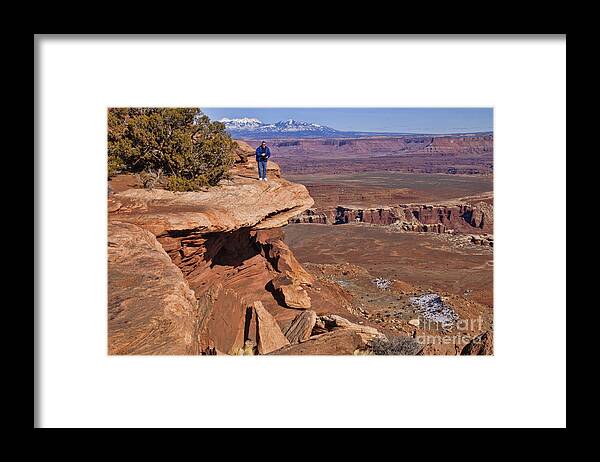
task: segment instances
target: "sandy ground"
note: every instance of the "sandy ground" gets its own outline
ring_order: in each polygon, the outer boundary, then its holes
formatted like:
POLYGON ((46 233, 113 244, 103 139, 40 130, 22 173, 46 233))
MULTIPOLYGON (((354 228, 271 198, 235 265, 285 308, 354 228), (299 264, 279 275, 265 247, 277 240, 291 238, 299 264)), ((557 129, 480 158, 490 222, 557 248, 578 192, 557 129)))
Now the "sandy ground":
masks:
POLYGON ((376 192, 392 189, 405 189, 410 191, 416 196, 431 201, 440 201, 460 197, 476 195, 493 190, 493 179, 491 175, 462 175, 440 174, 428 174, 389 172, 365 172, 360 173, 329 175, 320 174, 302 175, 284 175, 288 180, 306 185, 310 190, 312 186, 320 186, 331 185, 340 187, 359 188, 364 193, 370 190, 376 192))
POLYGON ((453 236, 430 233, 408 233, 396 232, 387 227, 356 224, 342 225, 292 224, 285 227, 285 240, 301 263, 334 264, 349 263, 365 269, 371 276, 402 281, 425 288, 449 292, 461 296, 465 296, 491 307, 493 303, 493 248, 471 245, 459 246, 453 236))
POLYGON ((424 355, 458 355, 466 343, 482 332, 493 329, 493 249, 463 242, 459 237, 445 234, 399 232, 383 226, 358 224, 339 225, 293 224, 286 227, 286 241, 304 267, 320 280, 339 285, 351 298, 351 310, 369 325, 373 325, 388 336, 411 336, 420 340, 424 346, 424 355), (438 296, 459 321, 449 327, 427 321, 412 301, 417 297, 438 296), (376 277, 388 284, 385 288, 378 285, 376 277), (416 321, 421 324, 412 325, 416 321))

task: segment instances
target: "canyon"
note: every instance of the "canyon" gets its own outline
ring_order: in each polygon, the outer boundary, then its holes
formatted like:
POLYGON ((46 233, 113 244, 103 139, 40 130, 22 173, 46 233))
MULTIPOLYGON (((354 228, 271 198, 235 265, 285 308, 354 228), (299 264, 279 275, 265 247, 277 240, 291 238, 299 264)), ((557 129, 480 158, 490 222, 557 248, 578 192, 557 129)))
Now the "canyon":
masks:
MULTIPOLYGON (((347 148, 344 160, 355 167, 336 172, 337 159, 327 168, 312 165, 312 158, 306 156, 306 170, 293 168, 287 177, 306 186, 315 204, 290 220, 286 233, 286 241, 304 267, 321 279, 335 282, 352 296, 354 310, 372 322, 392 339, 395 333, 417 337, 423 346, 422 354, 462 354, 466 342, 475 342, 466 350, 473 354, 492 354, 493 320, 493 203, 493 177, 491 172, 473 173, 481 159, 473 163, 464 156, 469 149, 452 136, 456 150, 444 154, 456 158, 463 157, 469 166, 468 175, 441 169, 395 171, 390 161, 395 156, 360 152, 360 139, 355 144, 355 152, 347 148), (433 328, 413 301, 420 298, 441 300, 436 309, 447 310, 460 319, 480 322, 480 327, 471 333, 451 326, 433 328), (364 171, 363 155, 373 159, 376 167, 367 166, 364 171)), ((486 144, 470 153, 491 159, 492 147, 486 144)), ((378 146, 370 145, 381 152, 390 149, 390 140, 378 146)), ((316 139, 312 147, 319 149, 316 139)), ((447 151, 455 149, 446 145, 447 151)))
POLYGON ((337 225, 348 224, 365 224, 391 226, 398 230, 408 232, 426 232, 470 235, 484 245, 493 245, 493 195, 491 178, 479 176, 421 174, 405 174, 394 172, 377 172, 368 174, 334 175, 290 175, 297 181, 301 182, 306 186, 315 202, 313 206, 288 221, 292 223, 307 223, 337 225))
POLYGON ((339 206, 332 208, 309 209, 290 219, 289 223, 310 223, 333 224, 364 223, 382 225, 394 225, 406 231, 427 232, 435 232, 439 233, 450 232, 489 234, 493 233, 493 218, 492 207, 483 201, 475 205, 468 204, 438 205, 401 204, 396 206, 392 206, 372 208, 362 208, 339 206))
MULTIPOLYGON (((285 174, 320 173, 334 174, 379 171, 388 171, 418 173, 489 174, 493 173, 493 136, 490 132, 485 134, 432 136, 423 135, 375 136, 356 138, 266 139, 277 156, 277 161, 285 174)), ((252 145, 256 144, 256 140, 246 140, 252 145)))
MULTIPOLYGON (((218 186, 197 192, 176 192, 139 188, 134 177, 122 174, 109 181, 108 208, 108 354, 227 355, 395 354, 392 345, 403 345, 403 354, 462 354, 482 354, 491 354, 492 310, 491 287, 492 208, 493 198, 478 181, 466 181, 464 187, 451 186, 441 200, 437 183, 432 190, 355 183, 349 188, 317 181, 304 185, 283 177, 278 163, 268 162, 268 182, 257 182, 253 148, 240 140, 229 178, 221 181, 218 186), (417 324, 419 313, 410 297, 438 294, 459 320, 478 318, 481 324, 464 329, 457 323, 442 327, 417 324), (446 260, 456 267, 451 272, 444 262, 434 275, 431 268, 446 260), (398 257, 413 254, 415 261, 403 261, 399 272, 398 257), (447 334, 461 340, 445 343, 437 340, 447 334), (344 257, 338 258, 333 250, 339 245, 344 257), (374 192, 360 199, 358 191, 374 192), (374 285, 376 277, 390 283, 374 285), (478 347, 479 339, 485 340, 485 347, 478 347), (350 200, 341 205, 338 200, 350 200)), ((446 175, 459 180, 461 175, 446 175)))

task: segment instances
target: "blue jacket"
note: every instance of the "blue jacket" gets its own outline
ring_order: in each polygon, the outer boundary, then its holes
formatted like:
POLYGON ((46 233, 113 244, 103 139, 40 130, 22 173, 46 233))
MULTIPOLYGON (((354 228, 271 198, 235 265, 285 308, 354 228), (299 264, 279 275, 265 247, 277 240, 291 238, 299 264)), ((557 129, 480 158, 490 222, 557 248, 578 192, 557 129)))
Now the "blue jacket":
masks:
POLYGON ((259 146, 256 150, 256 156, 255 154, 256 160, 256 161, 269 159, 271 155, 270 150, 268 146, 265 149, 266 153, 266 157, 264 157, 260 154, 263 152, 262 147, 263 146, 259 146))

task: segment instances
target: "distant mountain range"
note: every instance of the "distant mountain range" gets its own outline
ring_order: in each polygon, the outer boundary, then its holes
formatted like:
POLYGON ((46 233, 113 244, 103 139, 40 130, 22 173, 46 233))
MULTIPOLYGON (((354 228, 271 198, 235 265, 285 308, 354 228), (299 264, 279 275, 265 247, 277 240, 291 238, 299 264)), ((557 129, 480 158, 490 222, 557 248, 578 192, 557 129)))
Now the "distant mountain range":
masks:
MULTIPOLYGON (((259 139, 264 138, 268 139, 287 138, 356 138, 372 136, 400 136, 404 135, 413 136, 423 135, 434 136, 453 136, 449 134, 406 133, 372 132, 342 131, 321 125, 290 119, 273 123, 265 123, 255 118, 224 118, 219 121, 225 124, 227 130, 233 138, 244 139, 259 139)), ((475 132, 473 133, 467 133, 455 134, 458 136, 463 136, 487 134, 492 132, 475 132)))
POLYGON ((264 123, 255 118, 248 118, 232 119, 224 118, 219 121, 225 124, 226 128, 233 137, 248 138, 270 138, 286 136, 303 137, 332 137, 344 133, 328 127, 306 122, 298 121, 291 119, 274 123, 264 123))

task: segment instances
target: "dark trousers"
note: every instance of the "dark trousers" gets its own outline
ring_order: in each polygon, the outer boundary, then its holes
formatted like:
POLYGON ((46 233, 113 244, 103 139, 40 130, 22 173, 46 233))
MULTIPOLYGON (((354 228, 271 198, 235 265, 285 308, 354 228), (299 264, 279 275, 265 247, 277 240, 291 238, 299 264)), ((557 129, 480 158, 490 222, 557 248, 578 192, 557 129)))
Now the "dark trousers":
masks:
POLYGON ((259 179, 260 178, 266 178, 267 168, 267 160, 259 160, 258 162, 257 160, 258 166, 259 179))

